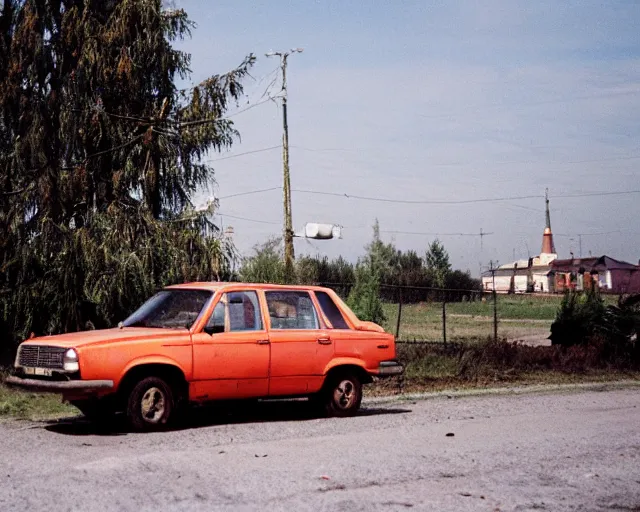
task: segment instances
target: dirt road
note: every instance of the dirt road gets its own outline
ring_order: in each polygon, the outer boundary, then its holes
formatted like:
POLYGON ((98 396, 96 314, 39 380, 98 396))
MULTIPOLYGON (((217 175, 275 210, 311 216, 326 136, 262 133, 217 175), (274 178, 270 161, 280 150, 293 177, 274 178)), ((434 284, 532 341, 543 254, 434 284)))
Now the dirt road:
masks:
POLYGON ((225 510, 346 511, 396 510, 473 511, 544 510, 640 510, 640 392, 638 388, 613 391, 432 399, 421 401, 368 406, 359 417, 344 420, 309 419, 302 404, 263 404, 249 416, 223 415, 219 410, 197 414, 182 430, 153 434, 131 434, 114 429, 100 431, 77 419, 53 425, 9 422, 0 425, 0 509, 4 512, 66 510, 89 511, 225 510))

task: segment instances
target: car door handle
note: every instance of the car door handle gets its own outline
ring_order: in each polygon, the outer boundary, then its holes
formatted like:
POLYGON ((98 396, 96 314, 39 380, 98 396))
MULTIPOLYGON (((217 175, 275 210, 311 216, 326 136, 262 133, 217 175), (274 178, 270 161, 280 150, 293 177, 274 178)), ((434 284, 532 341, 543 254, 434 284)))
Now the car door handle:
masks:
POLYGON ((330 339, 328 338, 318 338, 317 341, 319 344, 324 345, 329 345, 332 343, 330 339))
POLYGON ((271 342, 267 339, 263 339, 261 340, 257 340, 257 344, 262 345, 267 345, 271 342))

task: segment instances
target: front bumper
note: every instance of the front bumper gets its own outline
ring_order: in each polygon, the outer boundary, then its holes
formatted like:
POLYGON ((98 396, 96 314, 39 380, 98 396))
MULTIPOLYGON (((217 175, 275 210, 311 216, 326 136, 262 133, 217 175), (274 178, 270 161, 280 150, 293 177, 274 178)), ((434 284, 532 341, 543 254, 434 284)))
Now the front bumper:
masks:
POLYGON ((110 390, 114 388, 114 382, 111 380, 79 380, 57 381, 24 378, 16 376, 9 376, 4 383, 8 386, 36 392, 61 393, 90 393, 100 391, 110 390))
POLYGON ((399 361, 395 360, 388 361, 381 361, 378 368, 377 377, 383 377, 401 375, 404 371, 404 367, 399 361))

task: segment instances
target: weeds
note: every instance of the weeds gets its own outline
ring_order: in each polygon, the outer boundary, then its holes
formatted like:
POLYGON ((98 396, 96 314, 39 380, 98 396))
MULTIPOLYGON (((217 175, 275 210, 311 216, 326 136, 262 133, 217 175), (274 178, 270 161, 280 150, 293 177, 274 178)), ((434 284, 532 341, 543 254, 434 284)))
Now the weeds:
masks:
POLYGON ((14 390, 9 388, 4 385, 4 380, 9 374, 8 370, 0 367, 0 418, 5 417, 11 417, 21 419, 29 419, 31 420, 64 415, 76 415, 79 411, 70 405, 62 403, 60 396, 44 394, 23 392, 14 390))

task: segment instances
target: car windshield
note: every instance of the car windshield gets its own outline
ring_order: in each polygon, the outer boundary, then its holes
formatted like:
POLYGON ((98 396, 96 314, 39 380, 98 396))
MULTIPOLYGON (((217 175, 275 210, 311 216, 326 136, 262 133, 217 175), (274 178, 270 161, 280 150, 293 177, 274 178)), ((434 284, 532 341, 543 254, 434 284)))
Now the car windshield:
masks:
POLYGON ((214 293, 204 290, 171 289, 161 291, 152 297, 122 323, 124 327, 141 327, 174 329, 185 328, 189 329, 198 317, 207 302, 214 293))

